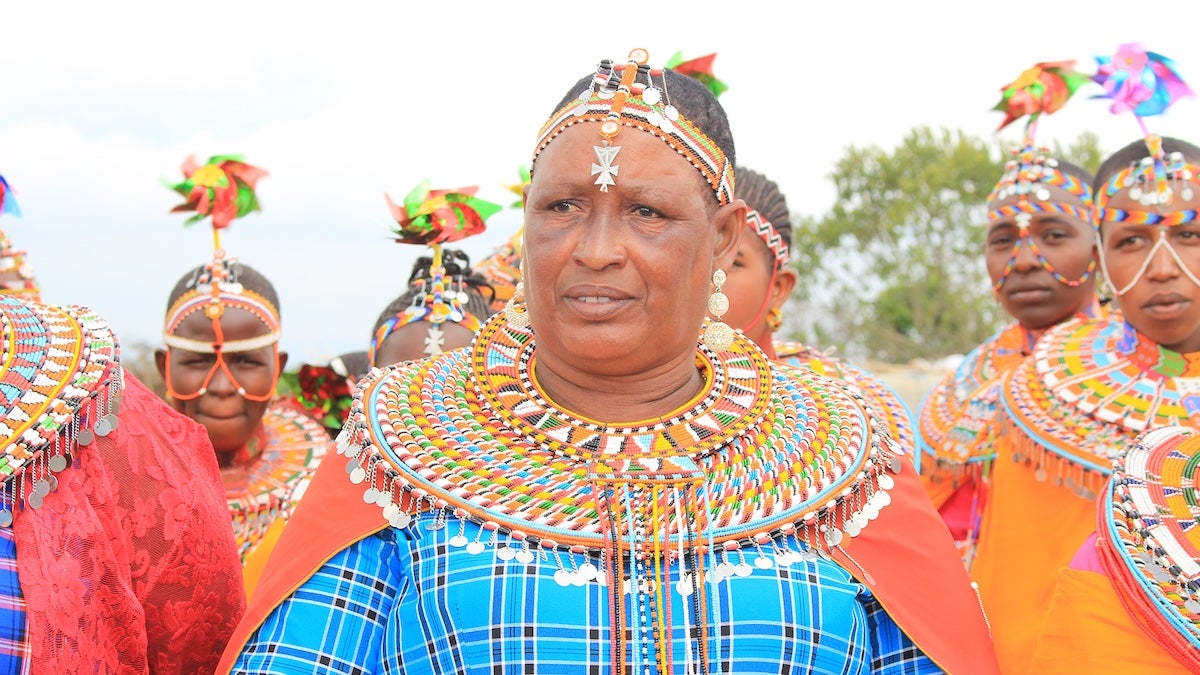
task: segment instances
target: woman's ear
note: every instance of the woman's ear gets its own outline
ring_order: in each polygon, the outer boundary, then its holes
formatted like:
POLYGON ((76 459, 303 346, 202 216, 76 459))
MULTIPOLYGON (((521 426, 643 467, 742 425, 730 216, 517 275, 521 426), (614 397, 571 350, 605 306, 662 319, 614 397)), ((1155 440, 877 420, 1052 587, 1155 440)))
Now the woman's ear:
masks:
POLYGON ((745 202, 740 199, 735 199, 730 203, 719 207, 714 214, 713 223, 717 230, 717 235, 714 252, 714 267, 728 270, 734 262, 742 234, 746 229, 746 214, 747 208, 745 202))
POLYGON ((784 305, 794 289, 798 280, 798 273, 794 268, 785 265, 773 275, 773 280, 771 289, 769 289, 769 308, 780 308, 784 305))

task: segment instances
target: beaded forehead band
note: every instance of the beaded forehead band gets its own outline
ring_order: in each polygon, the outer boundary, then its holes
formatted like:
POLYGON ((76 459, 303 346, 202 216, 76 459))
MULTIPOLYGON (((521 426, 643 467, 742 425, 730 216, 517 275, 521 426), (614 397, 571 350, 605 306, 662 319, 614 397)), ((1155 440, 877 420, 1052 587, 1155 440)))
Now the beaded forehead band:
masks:
POLYGON ((773 255, 774 261, 774 269, 779 270, 786 266, 790 258, 790 247, 788 242, 779 232, 771 222, 762 217, 759 212, 747 207, 746 218, 747 226, 764 242, 773 255))
POLYGON ((631 127, 650 133, 669 145, 699 171, 721 205, 728 204, 733 199, 734 168, 720 148, 671 104, 663 68, 649 68, 647 51, 635 48, 624 65, 608 60, 601 61, 589 86, 580 92, 577 98, 550 117, 540 133, 533 156, 535 171, 537 158, 552 140, 572 125, 584 122, 600 122, 602 145, 594 146, 596 161, 591 166, 591 174, 597 176, 595 183, 603 193, 615 184, 620 168, 615 162, 621 147, 613 144, 623 127, 631 127))
POLYGON ((1076 287, 1085 282, 1095 270, 1095 261, 1090 262, 1086 271, 1079 278, 1069 278, 1057 271, 1038 247, 1029 229, 1033 214, 1043 212, 1063 213, 1090 224, 1093 199, 1091 187, 1072 175, 1061 170, 1056 159, 1046 156, 1047 148, 1035 146, 1034 139, 1040 117, 1059 111, 1089 77, 1074 70, 1074 61, 1041 62, 1023 72, 1017 79, 1002 88, 1002 100, 993 108, 1006 113, 997 131, 1028 115, 1023 146, 1012 151, 1014 158, 1007 162, 1004 173, 986 201, 990 204, 1016 197, 1016 203, 988 207, 988 220, 992 222, 1013 216, 1018 234, 1007 264, 993 286, 994 291, 999 291, 1015 267, 1021 246, 1029 246, 1042 268, 1049 272, 1055 280, 1070 287, 1076 287), (1057 187, 1078 198, 1080 203, 1052 200, 1051 187, 1057 187))
POLYGON ((413 303, 381 324, 374 333, 368 351, 369 360, 374 366, 376 352, 390 335, 403 326, 422 321, 429 323, 424 353, 432 355, 443 353, 444 336, 440 325, 448 321, 456 323, 473 332, 479 328, 481 321, 463 307, 468 299, 465 281, 461 277, 447 283, 442 244, 458 241, 484 231, 487 219, 502 209, 499 205, 475 197, 479 187, 431 190, 428 181, 423 181, 406 196, 403 205, 397 205, 385 194, 389 209, 397 224, 395 242, 428 245, 433 253, 428 278, 414 280, 412 285, 413 303))
POLYGON ((264 401, 275 396, 275 384, 267 394, 249 394, 237 381, 222 355, 228 353, 245 353, 272 346, 273 356, 277 356, 281 324, 278 308, 261 295, 244 288, 237 278, 237 263, 221 246, 220 231, 230 226, 234 219, 260 209, 254 189, 258 180, 268 174, 263 170, 245 163, 238 155, 213 156, 202 167, 189 157, 182 166, 184 181, 168 186, 186 198, 185 202, 173 208, 172 212, 196 212, 184 222, 189 225, 211 217, 213 240, 213 259, 201 269, 187 285, 188 289, 173 303, 166 316, 163 333, 169 363, 174 349, 203 354, 215 354, 216 358, 199 389, 189 395, 174 389, 168 366, 166 375, 168 393, 173 399, 186 400, 204 395, 211 380, 218 370, 223 370, 241 395, 249 400, 264 401), (226 310, 231 308, 246 311, 264 324, 268 332, 263 335, 241 340, 226 340, 221 322, 226 310), (187 318, 200 310, 212 322, 213 340, 207 341, 177 336, 176 332, 187 318))

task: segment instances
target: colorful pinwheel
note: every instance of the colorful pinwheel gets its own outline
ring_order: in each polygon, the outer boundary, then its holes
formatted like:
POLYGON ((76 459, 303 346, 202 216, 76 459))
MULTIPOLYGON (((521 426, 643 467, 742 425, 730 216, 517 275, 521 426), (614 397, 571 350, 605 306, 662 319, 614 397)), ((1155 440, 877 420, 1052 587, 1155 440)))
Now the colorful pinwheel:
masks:
POLYGON ((1192 90, 1184 83, 1173 60, 1154 52, 1147 51, 1138 43, 1122 44, 1112 57, 1096 57, 1098 71, 1092 78, 1104 87, 1105 93, 1095 97, 1113 100, 1109 110, 1115 114, 1131 112, 1138 118, 1161 114, 1181 98, 1194 95, 1192 90))
POLYGON ((477 186, 456 189, 430 190, 428 181, 423 181, 405 197, 403 206, 398 205, 385 193, 390 212, 398 224, 398 228, 394 230, 397 242, 429 245, 453 242, 484 231, 486 219, 501 210, 500 206, 475 197, 477 186))
POLYGON ((518 168, 519 183, 511 184, 505 186, 509 191, 513 193, 518 197, 518 201, 511 203, 511 208, 523 208, 524 204, 524 187, 531 182, 531 171, 529 165, 523 165, 518 168))
POLYGON ((666 62, 665 67, 698 80, 705 85, 714 96, 718 97, 728 89, 727 85, 716 77, 713 72, 713 62, 717 55, 713 53, 700 57, 684 61, 682 57, 682 52, 677 52, 666 62))
POLYGON ((1042 114, 1051 114, 1059 110, 1080 87, 1089 80, 1089 76, 1074 70, 1075 60, 1041 62, 1023 72, 1017 79, 1001 88, 1002 98, 993 109, 1005 113, 1005 118, 998 127, 997 132, 1023 116, 1030 116, 1030 124, 1042 114))
POLYGON ((186 202, 173 208, 171 212, 196 211, 195 215, 186 220, 185 224, 189 225, 211 216, 214 229, 222 229, 228 227, 234 219, 261 209, 254 189, 258 180, 268 174, 264 170, 247 164, 238 155, 221 155, 210 157, 202 167, 190 156, 182 165, 185 181, 168 186, 186 198, 186 202))
POLYGON ((3 176, 0 176, 0 214, 9 214, 20 217, 21 213, 17 203, 14 192, 3 176))

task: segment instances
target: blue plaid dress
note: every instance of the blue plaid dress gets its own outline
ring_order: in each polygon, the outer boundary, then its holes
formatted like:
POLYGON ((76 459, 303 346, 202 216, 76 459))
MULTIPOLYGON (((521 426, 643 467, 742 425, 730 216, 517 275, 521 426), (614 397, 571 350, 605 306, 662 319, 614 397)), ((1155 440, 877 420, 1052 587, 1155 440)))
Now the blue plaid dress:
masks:
POLYGON ((16 549, 11 528, 0 528, 0 675, 22 675, 29 672, 31 652, 31 646, 27 638, 25 604, 20 586, 16 562, 16 549))
MULTIPOLYGON (((553 578, 560 565, 552 554, 527 563, 499 558, 492 547, 477 555, 448 543, 455 534, 487 542, 491 535, 471 523, 450 522, 444 529, 429 529, 433 516, 424 516, 403 530, 388 529, 343 549, 278 607, 246 644, 233 673, 311 673, 479 675, 514 675, 528 673, 610 675, 610 637, 608 588, 595 583, 562 586, 553 578)), ((915 674, 941 672, 903 633, 866 588, 833 561, 818 558, 762 568, 752 564, 750 574, 709 585, 710 664, 696 671, 744 674, 759 673, 915 674)), ((658 673, 653 643, 644 638, 636 611, 629 620, 627 663, 632 674, 658 673)), ((686 602, 673 592, 673 675, 689 673, 686 602)), ((565 567, 584 563, 583 556, 560 555, 565 567)), ((746 561, 753 563, 758 554, 750 552, 746 561)))

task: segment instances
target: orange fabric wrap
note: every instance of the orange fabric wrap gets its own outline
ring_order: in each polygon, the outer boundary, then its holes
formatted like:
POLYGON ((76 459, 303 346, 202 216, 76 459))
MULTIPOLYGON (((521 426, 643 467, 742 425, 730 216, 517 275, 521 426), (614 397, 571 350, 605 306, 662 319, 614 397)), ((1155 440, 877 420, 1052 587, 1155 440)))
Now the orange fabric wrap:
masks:
POLYGON ((1003 435, 997 442, 998 455, 993 464, 993 478, 981 528, 979 545, 972 571, 989 619, 1002 672, 1009 673, 1026 672, 1052 594, 1057 573, 1068 566, 1080 543, 1091 534, 1095 526, 1095 504, 1050 480, 1042 482, 1036 480, 1034 468, 1012 461, 1011 439, 1003 435))
POLYGON ((1096 572, 1070 569, 1064 569, 1059 572, 1041 636, 1037 643, 1029 672, 1041 675, 1076 675, 1083 672, 1092 675, 1124 674, 1151 675, 1178 675, 1192 672, 1173 659, 1153 640, 1133 622, 1115 592, 1108 578, 1096 572))

